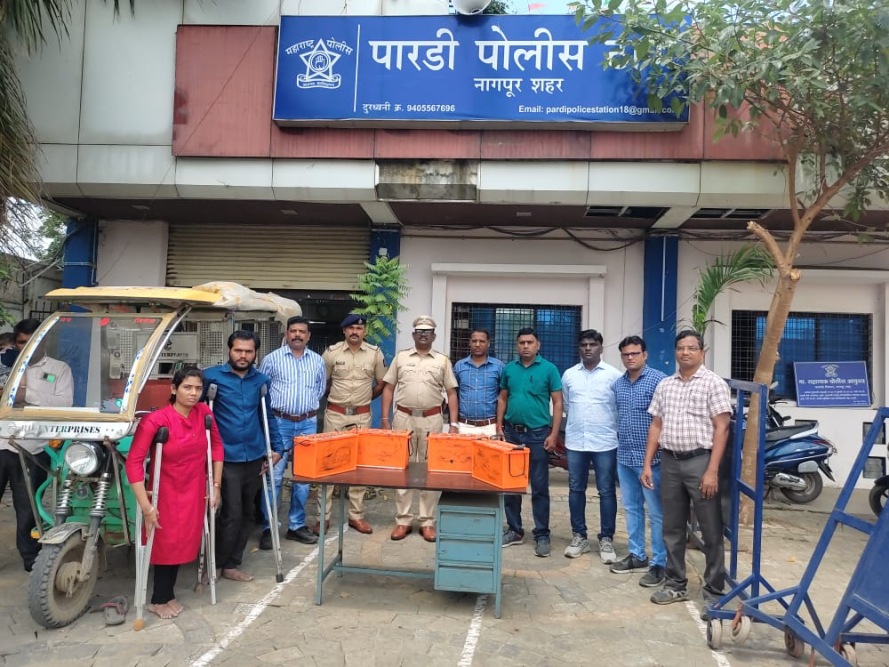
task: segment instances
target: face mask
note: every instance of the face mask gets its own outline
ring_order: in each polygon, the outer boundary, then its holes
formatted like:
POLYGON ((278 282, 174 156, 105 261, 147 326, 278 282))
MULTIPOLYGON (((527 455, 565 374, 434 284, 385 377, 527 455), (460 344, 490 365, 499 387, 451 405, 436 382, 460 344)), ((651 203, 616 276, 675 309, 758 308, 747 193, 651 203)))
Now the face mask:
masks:
POLYGON ((18 351, 15 347, 7 349, 0 354, 0 364, 9 367, 13 365, 18 355, 18 351))

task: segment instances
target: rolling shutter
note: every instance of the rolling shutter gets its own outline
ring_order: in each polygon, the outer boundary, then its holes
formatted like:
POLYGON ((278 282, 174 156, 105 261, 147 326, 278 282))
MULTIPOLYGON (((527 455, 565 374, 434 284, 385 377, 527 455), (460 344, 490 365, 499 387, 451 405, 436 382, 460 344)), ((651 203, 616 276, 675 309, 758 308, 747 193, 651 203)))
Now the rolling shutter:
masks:
POLYGON ((169 231, 166 281, 168 286, 192 286, 214 280, 234 281, 251 288, 266 289, 327 290, 352 290, 356 288, 357 276, 365 270, 363 263, 368 259, 370 237, 368 229, 350 228, 295 226, 291 227, 252 225, 171 225, 169 231))

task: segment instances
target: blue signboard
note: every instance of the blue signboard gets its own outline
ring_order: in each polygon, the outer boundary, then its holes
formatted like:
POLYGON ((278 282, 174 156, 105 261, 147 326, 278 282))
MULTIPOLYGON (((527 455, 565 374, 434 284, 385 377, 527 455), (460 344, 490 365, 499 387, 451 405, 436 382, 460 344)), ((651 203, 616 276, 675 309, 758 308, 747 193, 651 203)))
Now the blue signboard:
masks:
POLYGON ((865 361, 844 361, 840 362, 794 362, 797 393, 797 404, 802 407, 870 407, 872 403, 865 361))
POLYGON ((646 94, 633 82, 630 70, 602 69, 608 45, 592 45, 571 16, 496 15, 467 17, 445 16, 400 17, 384 16, 341 17, 281 16, 273 118, 280 125, 422 127, 544 127, 555 129, 679 130, 688 120, 687 106, 677 117, 667 102, 660 112, 648 107, 646 94))

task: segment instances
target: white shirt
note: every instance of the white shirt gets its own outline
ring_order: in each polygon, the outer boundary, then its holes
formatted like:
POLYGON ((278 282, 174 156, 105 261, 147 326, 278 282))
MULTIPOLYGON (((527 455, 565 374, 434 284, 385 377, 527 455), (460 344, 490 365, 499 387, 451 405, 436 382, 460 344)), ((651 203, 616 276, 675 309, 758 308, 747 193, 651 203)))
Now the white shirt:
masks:
POLYGON ((622 375, 616 368, 600 360, 598 365, 591 370, 587 369, 580 363, 566 370, 562 377, 564 409, 567 414, 566 433, 566 448, 570 450, 598 452, 609 451, 618 448, 617 427, 617 408, 612 384, 622 375))

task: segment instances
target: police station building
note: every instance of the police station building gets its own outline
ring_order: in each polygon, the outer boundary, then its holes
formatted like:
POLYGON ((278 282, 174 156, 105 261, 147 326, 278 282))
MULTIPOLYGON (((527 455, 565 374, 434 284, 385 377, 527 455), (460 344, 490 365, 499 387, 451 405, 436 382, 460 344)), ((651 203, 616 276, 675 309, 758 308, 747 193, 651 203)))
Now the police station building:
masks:
MULTIPOLYGON (((516 329, 530 324, 539 330, 543 354, 563 369, 576 361, 576 332, 587 327, 604 332, 607 362, 620 367, 616 344, 625 335, 640 334, 649 342, 651 365, 673 372, 672 335, 688 316, 698 269, 749 240, 745 222, 753 219, 781 236, 792 227, 780 152, 753 133, 713 143, 714 121, 704 109, 653 110, 625 72, 602 69, 603 47, 590 46, 570 15, 457 16, 443 0, 164 0, 136 3, 135 17, 100 0, 75 1, 68 37, 18 65, 40 144, 47 201, 72 217, 65 259, 65 285, 193 285, 210 280, 230 280, 295 298, 315 323, 315 347, 335 341, 363 263, 383 253, 407 264, 410 294, 394 348, 411 344, 405 322, 430 313, 439 324, 436 347, 456 358, 464 356, 471 326, 491 329, 497 356, 511 358, 516 329)), ((889 293, 889 245, 857 242, 857 229, 886 225, 886 210, 874 210, 856 224, 826 216, 815 224, 797 262, 805 271, 793 304, 776 377, 793 417, 821 419, 821 432, 841 450, 831 463, 842 482, 860 445, 864 426, 888 399, 886 341, 889 293), (871 396, 862 407, 798 408, 793 363, 864 361, 871 396)), ((748 283, 720 296, 708 334, 707 365, 725 377, 751 379, 772 287, 748 283)))

